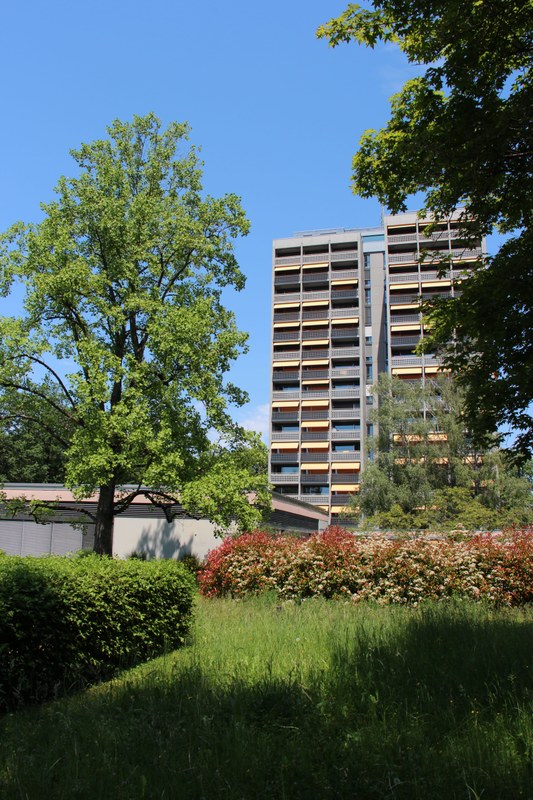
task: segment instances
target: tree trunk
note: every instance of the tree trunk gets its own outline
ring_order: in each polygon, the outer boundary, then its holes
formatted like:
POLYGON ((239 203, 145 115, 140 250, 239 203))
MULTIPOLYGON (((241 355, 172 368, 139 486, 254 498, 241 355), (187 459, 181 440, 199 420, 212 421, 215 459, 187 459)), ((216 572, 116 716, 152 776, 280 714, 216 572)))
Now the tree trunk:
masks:
POLYGON ((114 507, 115 482, 100 487, 99 498, 97 506, 95 532, 94 551, 99 554, 112 556, 113 552, 114 507))

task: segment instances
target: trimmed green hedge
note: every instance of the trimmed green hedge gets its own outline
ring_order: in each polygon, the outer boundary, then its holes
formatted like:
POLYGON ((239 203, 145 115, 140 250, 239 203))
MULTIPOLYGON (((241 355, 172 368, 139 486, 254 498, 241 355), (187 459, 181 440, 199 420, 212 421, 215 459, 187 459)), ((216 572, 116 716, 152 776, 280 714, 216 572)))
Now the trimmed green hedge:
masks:
POLYGON ((120 670, 177 647, 182 643, 190 627, 195 581, 187 569, 174 561, 143 562, 138 560, 121 561, 92 555, 84 557, 0 557, 0 710, 10 709, 24 702, 38 702, 110 677, 120 670))

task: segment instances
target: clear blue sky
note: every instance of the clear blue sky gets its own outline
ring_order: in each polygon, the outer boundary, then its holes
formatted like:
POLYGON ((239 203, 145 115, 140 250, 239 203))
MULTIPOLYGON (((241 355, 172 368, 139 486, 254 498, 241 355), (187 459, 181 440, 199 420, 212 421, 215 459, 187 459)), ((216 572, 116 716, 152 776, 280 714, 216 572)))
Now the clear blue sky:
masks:
POLYGON ((0 231, 18 219, 28 222, 40 219, 39 202, 51 200, 58 177, 75 173, 69 149, 103 136, 109 122, 153 111, 165 122, 187 120, 192 127, 191 141, 201 147, 205 165, 205 189, 213 194, 238 193, 252 223, 250 236, 237 243, 236 251, 247 280, 246 290, 228 300, 241 328, 250 333, 250 351, 232 370, 232 380, 250 393, 250 405, 235 412, 236 419, 263 426, 269 398, 271 239, 314 228, 379 225, 379 203, 354 197, 349 188, 351 159, 363 130, 381 127, 388 119, 388 99, 414 71, 392 45, 371 51, 350 44, 333 50, 314 36, 317 27, 342 11, 347 3, 307 0, 272 1, 261 6, 239 0, 230 3, 154 0, 149 4, 120 0, 84 2, 21 2, 3 6, 0 63, 3 122, 0 128, 0 231))

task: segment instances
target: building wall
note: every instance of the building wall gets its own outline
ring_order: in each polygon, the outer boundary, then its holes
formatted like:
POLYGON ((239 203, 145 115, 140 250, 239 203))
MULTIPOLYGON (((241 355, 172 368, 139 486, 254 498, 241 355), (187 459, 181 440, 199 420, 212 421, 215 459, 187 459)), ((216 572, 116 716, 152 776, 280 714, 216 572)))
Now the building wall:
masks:
POLYGON ((332 522, 342 519, 359 489, 360 477, 367 458, 367 438, 372 432, 371 412, 373 405, 372 388, 381 372, 416 380, 429 378, 439 370, 439 359, 433 354, 419 356, 413 351, 425 332, 419 302, 437 294, 453 295, 460 291, 459 278, 482 253, 483 242, 466 243, 460 239, 458 229, 460 210, 429 234, 423 232, 431 220, 419 220, 417 212, 384 216, 382 228, 315 231, 273 241, 272 371, 270 442, 270 479, 275 491, 314 504, 328 512, 332 522), (447 274, 438 276, 443 254, 450 260, 447 274))

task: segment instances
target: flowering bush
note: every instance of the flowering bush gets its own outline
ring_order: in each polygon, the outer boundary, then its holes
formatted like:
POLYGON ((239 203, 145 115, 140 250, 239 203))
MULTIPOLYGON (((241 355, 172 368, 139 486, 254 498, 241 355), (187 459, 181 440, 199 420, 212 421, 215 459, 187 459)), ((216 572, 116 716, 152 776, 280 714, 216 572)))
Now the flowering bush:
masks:
POLYGON ((380 536, 360 537, 334 525, 325 531, 305 539, 256 531, 226 540, 209 554, 200 576, 200 587, 203 594, 210 597, 227 595, 238 597, 273 589, 283 598, 292 599, 320 595, 327 598, 343 596, 355 600, 371 600, 381 603, 415 604, 424 599, 442 600, 453 595, 488 600, 496 604, 515 605, 533 602, 533 527, 493 534, 476 534, 462 541, 423 538, 391 539, 380 536))

